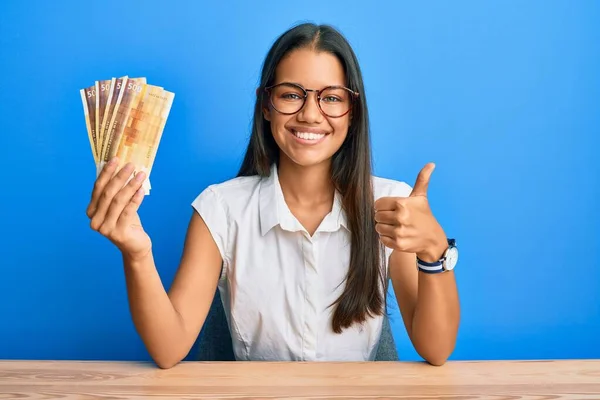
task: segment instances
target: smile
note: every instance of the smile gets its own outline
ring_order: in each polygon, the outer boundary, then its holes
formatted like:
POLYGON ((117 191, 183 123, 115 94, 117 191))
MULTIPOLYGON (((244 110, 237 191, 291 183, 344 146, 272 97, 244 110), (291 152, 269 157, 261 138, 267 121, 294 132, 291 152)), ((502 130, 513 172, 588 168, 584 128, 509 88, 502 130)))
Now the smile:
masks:
POLYGON ((320 143, 328 134, 325 132, 320 130, 316 132, 312 128, 309 132, 300 130, 290 129, 291 134, 295 137, 296 141, 302 144, 308 145, 312 145, 320 143))
POLYGON ((318 140, 324 137, 326 135, 323 133, 318 133, 304 132, 292 131, 292 132, 296 137, 307 140, 318 140))

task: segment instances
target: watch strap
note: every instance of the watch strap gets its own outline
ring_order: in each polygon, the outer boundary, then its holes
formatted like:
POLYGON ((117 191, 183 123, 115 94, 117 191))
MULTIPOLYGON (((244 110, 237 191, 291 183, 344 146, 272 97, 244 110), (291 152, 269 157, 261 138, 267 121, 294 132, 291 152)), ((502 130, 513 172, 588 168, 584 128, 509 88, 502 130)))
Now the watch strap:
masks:
POLYGON ((431 262, 431 263, 420 260, 417 256, 417 268, 421 271, 431 274, 440 273, 445 271, 444 264, 446 257, 447 252, 450 247, 455 247, 456 243, 455 239, 448 239, 448 247, 439 261, 431 262))
POLYGON ((444 271, 443 263, 441 260, 431 263, 426 262, 421 260, 417 258, 417 266, 420 271, 431 274, 440 273, 444 271))

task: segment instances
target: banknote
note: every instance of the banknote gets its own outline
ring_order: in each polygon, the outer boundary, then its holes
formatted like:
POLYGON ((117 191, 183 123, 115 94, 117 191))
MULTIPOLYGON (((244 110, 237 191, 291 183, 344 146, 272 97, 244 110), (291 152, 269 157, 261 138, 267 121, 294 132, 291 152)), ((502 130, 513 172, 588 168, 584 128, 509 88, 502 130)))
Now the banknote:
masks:
MULTIPOLYGON (((145 166, 141 164, 144 144, 145 134, 150 128, 153 117, 159 115, 162 104, 164 102, 162 94, 164 88, 152 85, 144 84, 139 94, 133 98, 128 118, 118 142, 114 141, 111 147, 115 149, 114 155, 118 157, 119 161, 119 168, 130 162, 134 163, 136 172, 143 171, 148 175, 145 166)), ((148 194, 149 188, 148 177, 144 183, 144 187, 148 194)))
POLYGON ((100 162, 97 166, 99 170, 106 162, 106 149, 107 143, 106 139, 111 127, 111 121, 114 109, 120 97, 121 90, 128 77, 124 75, 124 77, 117 78, 111 88, 111 92, 108 99, 104 118, 102 124, 101 131, 99 134, 99 158, 100 162))
POLYGON ((102 161, 105 163, 116 155, 117 146, 119 142, 130 112, 132 103, 140 94, 146 82, 146 78, 125 78, 111 117, 109 130, 106 135, 103 145, 103 157, 102 161))
POLYGON ((139 96, 136 97, 132 103, 131 110, 120 141, 116 147, 115 155, 123 162, 132 162, 139 164, 140 147, 144 145, 145 134, 150 128, 153 116, 158 116, 163 102, 162 92, 165 90, 161 87, 150 85, 144 85, 139 96))
POLYGON ((165 126, 174 100, 175 94, 172 92, 164 90, 163 92, 164 100, 157 118, 153 120, 155 122, 152 127, 145 134, 146 136, 144 142, 145 144, 143 156, 141 163, 147 170, 148 177, 150 176, 165 126))
POLYGON ((95 120, 96 112, 96 91, 95 84, 91 86, 80 90, 80 93, 84 109, 84 113, 86 120, 86 124, 92 152, 95 163, 98 163, 99 158, 98 154, 97 143, 96 124, 95 120))
POLYGON ((109 104, 110 104, 114 90, 114 85, 117 79, 113 77, 112 79, 108 80, 95 81, 97 97, 96 106, 96 123, 97 143, 98 155, 100 159, 103 139, 104 126, 109 104))
MULTIPOLYGON (((156 96, 155 103, 152 114, 148 117, 148 127, 142 130, 141 135, 132 160, 139 169, 145 172, 150 178, 152 169, 162 135, 174 98, 174 93, 165 90, 161 90, 150 94, 151 97, 156 96)), ((148 189, 151 189, 150 179, 148 179, 148 189)))
POLYGON ((148 84, 145 77, 131 78, 127 76, 95 81, 95 85, 79 90, 82 100, 87 131, 98 174, 109 160, 116 156, 119 160, 118 169, 130 162, 134 164, 135 171, 130 180, 139 172, 145 172, 146 177, 142 187, 147 196, 151 192, 150 175, 162 136, 174 99, 174 93, 159 86, 148 84))

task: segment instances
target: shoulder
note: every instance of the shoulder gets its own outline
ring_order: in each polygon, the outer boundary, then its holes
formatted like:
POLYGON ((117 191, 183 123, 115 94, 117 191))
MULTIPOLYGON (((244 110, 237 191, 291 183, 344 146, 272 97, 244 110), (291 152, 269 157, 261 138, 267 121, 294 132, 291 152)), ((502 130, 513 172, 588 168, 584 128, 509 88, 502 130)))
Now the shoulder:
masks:
POLYGON ((412 187, 406 182, 392 179, 375 176, 372 177, 374 197, 376 200, 382 197, 408 197, 412 191, 412 187))
POLYGON ((213 206, 221 207, 227 210, 235 209, 242 206, 247 205, 250 199, 258 194, 261 181, 261 177, 257 176, 246 176, 233 178, 219 183, 212 184, 205 188, 194 200, 195 201, 191 204, 195 206, 201 203, 208 203, 213 206))
POLYGON ((252 214, 256 208, 261 179, 258 175, 249 177, 238 177, 219 183, 212 184, 205 188, 192 202, 193 209, 202 217, 218 247, 222 257, 226 261, 230 259, 231 245, 235 232, 236 221, 243 215, 252 214))

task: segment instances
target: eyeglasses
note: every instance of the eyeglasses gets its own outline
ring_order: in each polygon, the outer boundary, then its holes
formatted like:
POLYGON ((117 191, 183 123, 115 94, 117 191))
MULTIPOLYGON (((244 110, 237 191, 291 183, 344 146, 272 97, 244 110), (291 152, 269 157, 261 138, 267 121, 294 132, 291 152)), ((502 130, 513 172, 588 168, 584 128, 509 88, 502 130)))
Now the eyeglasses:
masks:
POLYGON ((306 89, 298 84, 286 82, 266 87, 264 90, 269 97, 271 105, 278 112, 285 115, 291 115, 296 113, 304 107, 309 92, 315 92, 316 94, 318 107, 324 115, 333 118, 341 117, 347 114, 351 109, 354 102, 360 94, 344 86, 329 86, 320 90, 312 89, 306 89))

